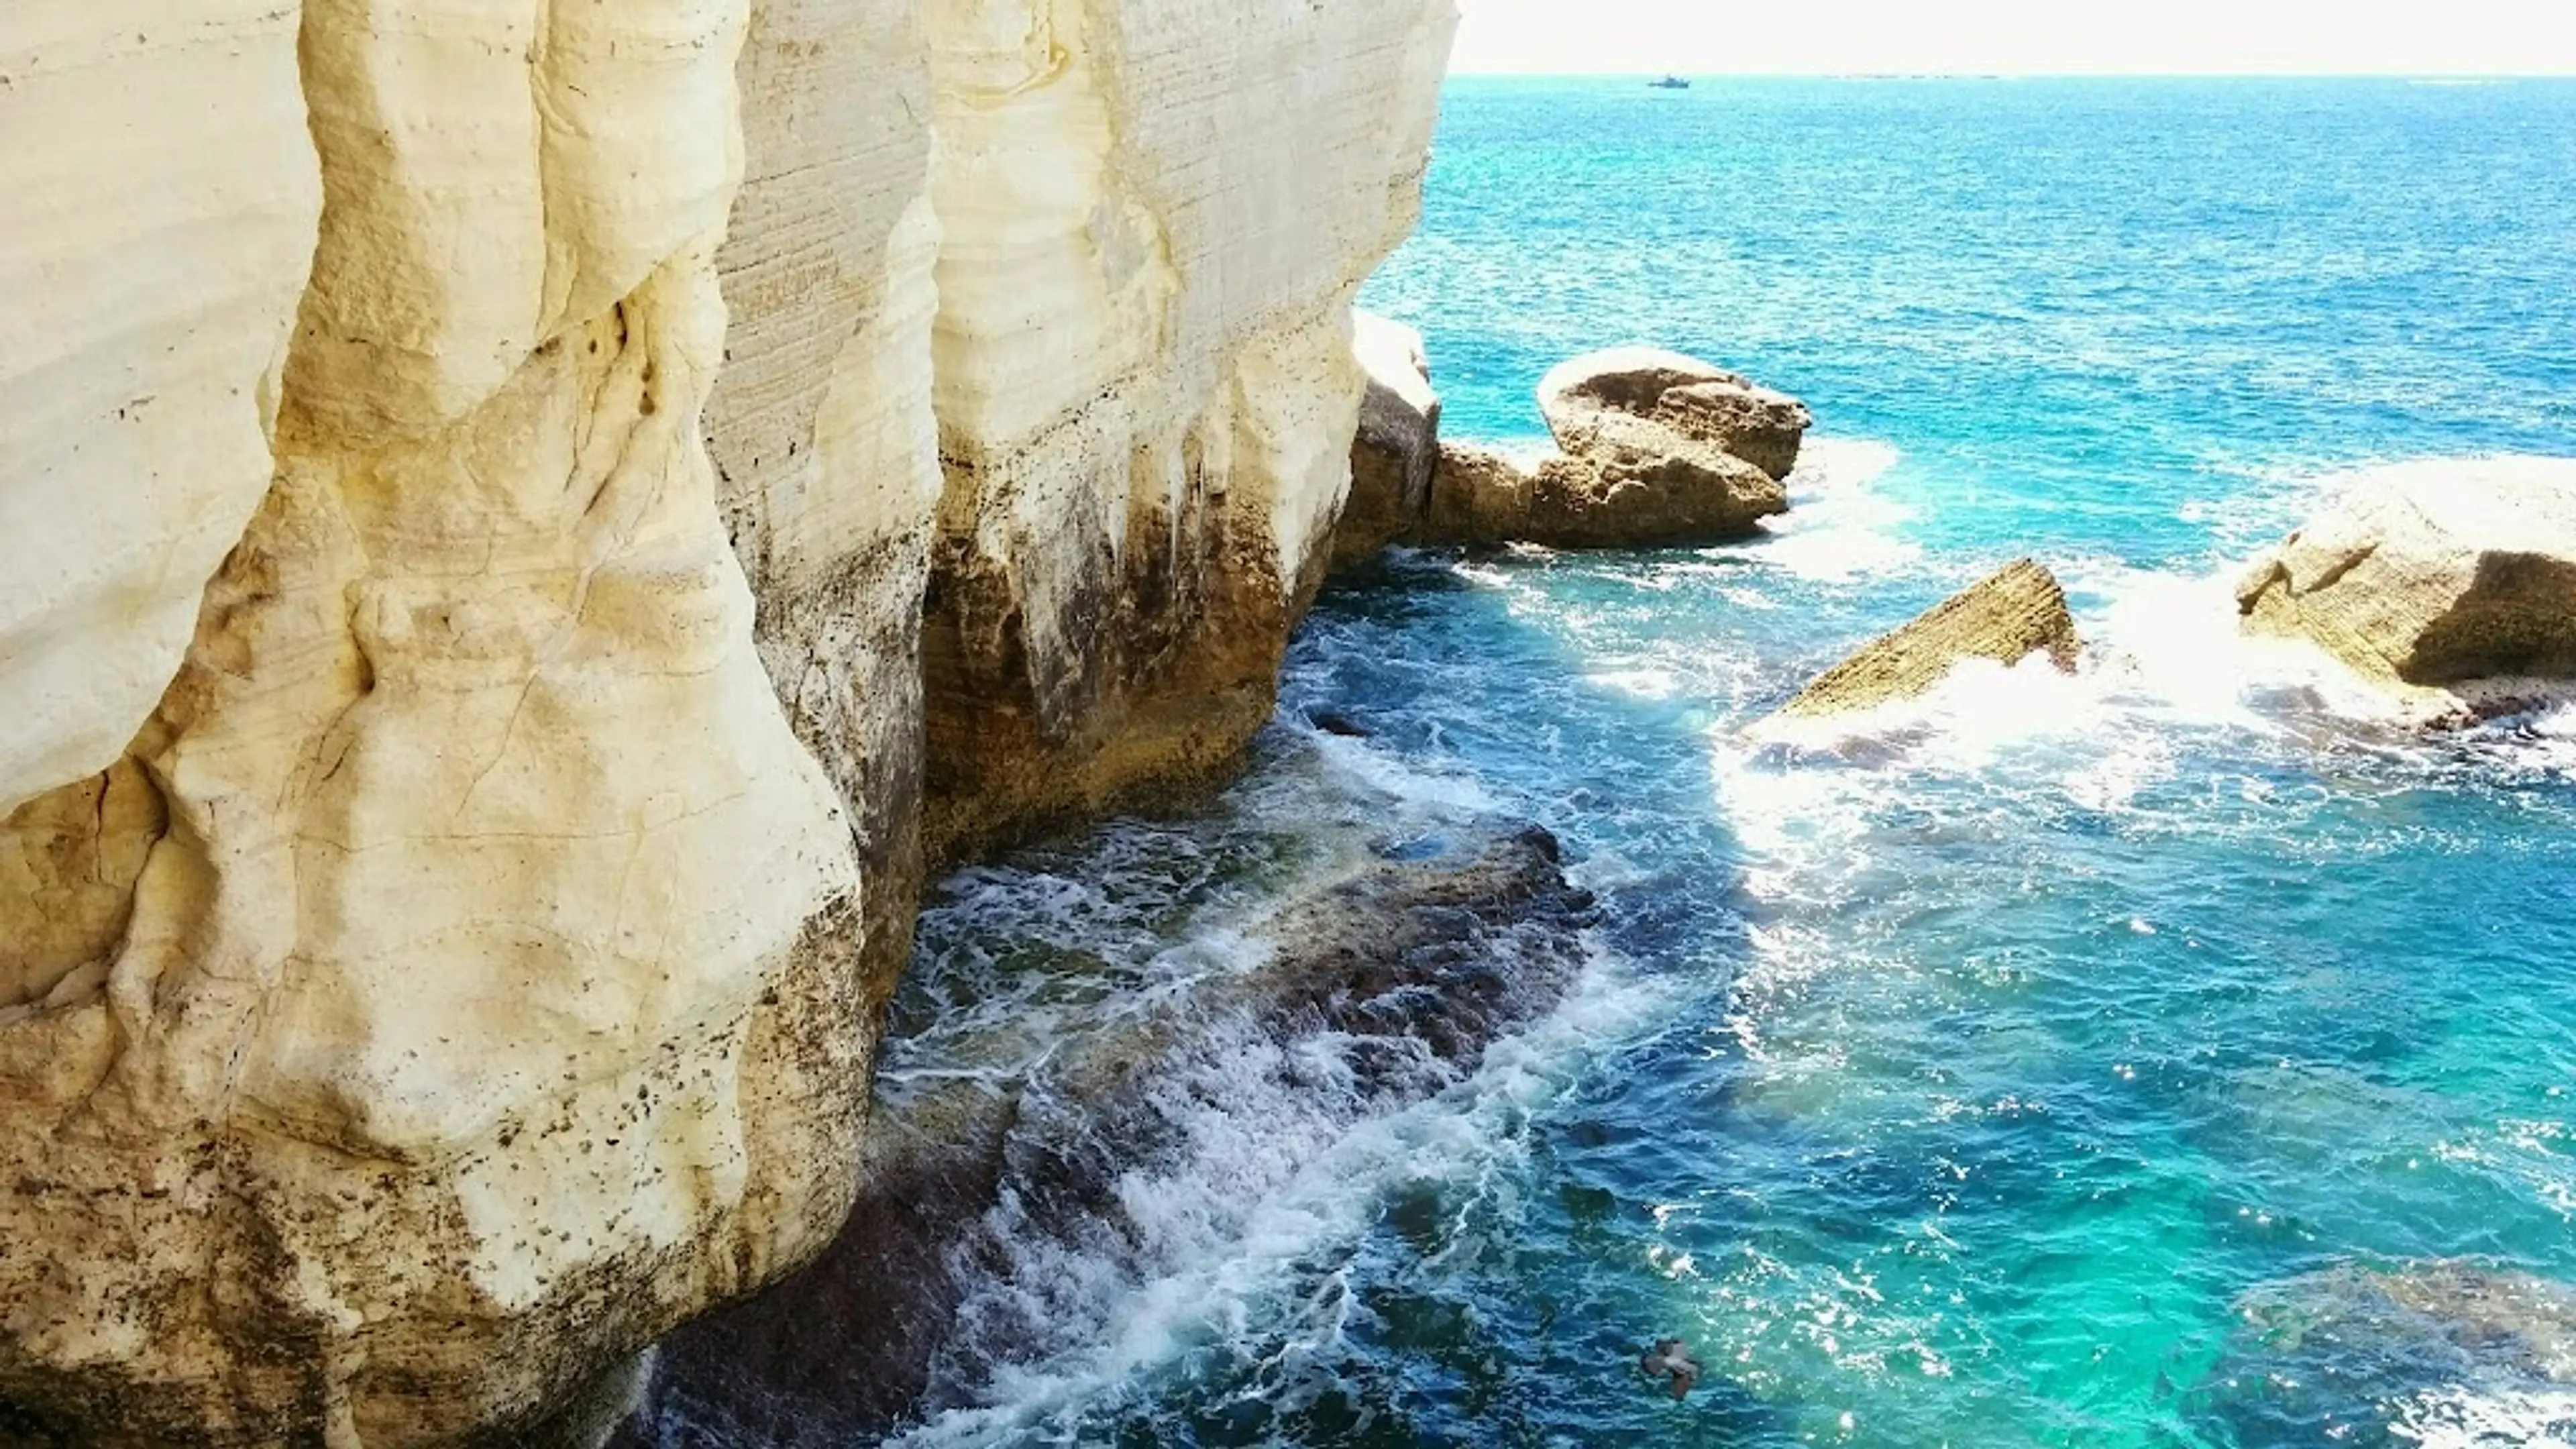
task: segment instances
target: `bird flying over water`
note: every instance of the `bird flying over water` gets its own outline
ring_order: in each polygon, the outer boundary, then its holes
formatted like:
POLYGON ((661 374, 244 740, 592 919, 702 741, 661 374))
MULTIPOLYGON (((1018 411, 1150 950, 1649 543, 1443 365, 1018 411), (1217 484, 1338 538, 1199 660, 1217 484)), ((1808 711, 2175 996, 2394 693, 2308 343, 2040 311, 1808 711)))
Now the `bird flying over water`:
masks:
POLYGON ((1640 1357, 1640 1369, 1651 1378, 1669 1377, 1671 1394, 1677 1400, 1684 1399, 1694 1384, 1701 1367, 1688 1357, 1682 1340, 1666 1338, 1657 1341, 1655 1348, 1640 1357))

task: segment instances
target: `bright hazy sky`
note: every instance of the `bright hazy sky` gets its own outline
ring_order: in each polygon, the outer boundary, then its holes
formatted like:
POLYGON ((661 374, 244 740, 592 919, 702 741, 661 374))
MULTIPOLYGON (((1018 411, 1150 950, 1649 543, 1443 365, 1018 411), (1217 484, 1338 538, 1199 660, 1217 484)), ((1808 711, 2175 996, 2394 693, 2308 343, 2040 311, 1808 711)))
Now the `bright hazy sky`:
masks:
POLYGON ((2576 74, 2576 0, 2102 0, 1549 0, 1458 0, 1465 15, 1453 69, 1462 73, 1786 73, 2505 74, 2576 74))

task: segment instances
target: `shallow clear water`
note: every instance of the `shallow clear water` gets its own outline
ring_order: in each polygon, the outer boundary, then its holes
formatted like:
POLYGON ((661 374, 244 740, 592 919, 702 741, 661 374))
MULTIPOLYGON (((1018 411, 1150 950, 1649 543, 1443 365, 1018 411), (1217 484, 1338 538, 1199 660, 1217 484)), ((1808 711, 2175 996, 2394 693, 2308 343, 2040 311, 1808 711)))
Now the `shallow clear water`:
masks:
POLYGON ((1423 233, 1372 286, 1370 304, 1425 327, 1453 435, 1528 439, 1539 372, 1597 344, 1667 341, 1802 394, 1823 420, 1793 519, 1772 539, 1732 549, 1615 556, 1407 557, 1329 594, 1294 649, 1283 710, 1250 779, 1201 818, 1109 830, 951 883, 928 917, 891 1070, 939 1070, 969 1027, 1002 1056, 1242 955, 1264 903, 1361 858, 1515 819, 1546 823, 1604 904, 1595 965, 1564 1009, 1432 1102, 1383 1119, 1333 1099, 1211 1105, 1191 1149, 1120 1186, 1147 1239, 1103 1260, 1046 1264, 1056 1333, 1026 1365, 911 1436, 916 1443, 2093 1445, 2576 1444, 2576 1388, 2525 1361, 2286 1331, 2260 1305, 2330 1315, 2327 1269, 2453 1259, 2576 1282, 2576 716, 2520 719, 2431 743, 2400 732, 2299 651, 2231 637, 2228 567, 2297 519, 2326 475, 2373 462, 2499 451, 2576 452, 2576 85, 1713 82, 1679 95, 1618 83, 1457 82, 1450 91, 1423 233), (1844 737, 1775 738, 1747 727, 1850 646, 2020 552, 2059 568, 2096 650, 2081 678, 1988 668, 1844 737), (1661 1333, 1685 1336, 1710 1372, 1684 1404, 1650 1393, 1633 1354, 1661 1333))

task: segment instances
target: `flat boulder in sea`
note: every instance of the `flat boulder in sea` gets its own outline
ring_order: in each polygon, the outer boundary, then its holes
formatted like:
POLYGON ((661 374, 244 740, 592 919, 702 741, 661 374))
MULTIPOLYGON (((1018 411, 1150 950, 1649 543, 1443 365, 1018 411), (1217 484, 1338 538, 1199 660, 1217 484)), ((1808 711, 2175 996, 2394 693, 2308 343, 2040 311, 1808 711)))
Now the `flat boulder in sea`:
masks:
POLYGON ((1439 456, 1440 398, 1431 385, 1424 342, 1418 330, 1372 313, 1355 312, 1354 349, 1367 383, 1353 448, 1351 489, 1334 536, 1333 567, 1338 570, 1363 562, 1396 540, 1414 532, 1429 508, 1439 456))
POLYGON ((2438 713, 2489 715, 2559 693, 2576 677, 2576 459, 2500 458, 2400 465, 2359 476, 2330 508, 2256 563, 2238 587, 2238 601, 2248 630, 2309 639, 2366 678, 2438 713))
POLYGON ((1964 658, 1986 658, 2012 665, 2043 651, 2060 670, 2072 673, 2082 646, 2061 586, 2048 569, 2026 558, 2012 564, 1869 645, 1813 682, 1782 710, 1792 717, 1818 717, 1859 711, 1927 692, 1964 658))
POLYGON ((1163 1177, 1221 1176, 1228 1210, 1250 1210, 1277 1182, 1248 1181, 1231 1161, 1201 1162, 1207 1133, 1320 1141, 1429 1097, 1475 1070, 1490 1045, 1553 1010, 1581 970, 1591 897, 1565 880, 1556 839, 1534 827, 1496 839, 1465 861, 1378 863, 1250 928, 1277 951, 1240 972, 1214 974, 1185 994, 1103 1004, 1092 1025, 1051 1039, 1042 1061, 984 1073, 965 1063, 924 1080, 883 1083, 862 1150, 863 1188, 845 1230, 819 1262, 761 1297, 693 1325, 663 1344, 650 1404, 619 1441, 628 1448, 742 1442, 801 1449, 873 1439, 924 1413, 972 1404, 995 1370, 1090 1341, 1098 1324, 1067 1329, 1066 1297, 1087 1283, 1140 1281, 1158 1270, 1156 1229, 1137 1210, 1163 1177))
POLYGON ((1561 451, 1537 468, 1522 540, 1562 547, 1658 546, 1726 541, 1754 533, 1761 519, 1787 511, 1786 477, 1810 419, 1804 406, 1697 359, 1659 349, 1622 348, 1580 356, 1550 371, 1538 390, 1541 410, 1561 451))

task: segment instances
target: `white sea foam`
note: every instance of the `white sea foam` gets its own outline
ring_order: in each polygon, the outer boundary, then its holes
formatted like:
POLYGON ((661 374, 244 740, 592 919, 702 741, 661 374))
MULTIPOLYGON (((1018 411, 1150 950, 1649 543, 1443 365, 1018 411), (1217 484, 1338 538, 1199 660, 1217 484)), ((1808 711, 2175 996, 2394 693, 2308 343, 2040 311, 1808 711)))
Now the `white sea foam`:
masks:
POLYGON ((1495 811, 1500 806, 1495 796, 1473 777, 1462 772, 1425 768, 1362 739, 1338 737, 1318 732, 1314 744, 1326 765, 1342 777, 1336 784, 1347 799, 1364 800, 1379 797, 1392 806, 1397 818, 1421 824, 1453 823, 1495 811))
MULTIPOLYGON (((1254 971, 1277 954, 1261 923, 1284 902, 1313 898, 1410 835, 1487 825, 1502 806, 1467 775, 1414 764, 1380 743, 1303 727, 1290 715, 1295 744, 1239 788, 1218 818, 1197 824, 1104 826, 1075 853, 961 876, 937 907, 927 943, 940 953, 911 986, 919 1030, 888 1042, 884 1081, 892 1092, 966 1075, 1016 1080, 1082 1034, 1145 1012, 1185 1026, 1159 1035, 1173 1066, 1152 1077, 1159 1147, 1114 1182, 1118 1230, 1027 1233, 1012 1229, 1013 1200, 998 1205, 991 1235, 1010 1261, 980 1260, 959 1318, 967 1337, 1002 1346, 938 1392, 955 1404, 895 1442, 924 1446, 1070 1442, 1084 1413, 1210 1354, 1285 1401, 1294 1396, 1297 1363, 1333 1356, 1354 1307, 1330 1260, 1363 1238, 1386 1192, 1419 1180, 1469 1187, 1509 1171, 1530 1114, 1581 1076, 1584 1062, 1653 1031, 1674 1009, 1664 986, 1597 952, 1553 1011, 1521 1035, 1496 1042, 1464 1081, 1424 1051, 1418 1063, 1429 1097, 1390 1113, 1380 1057, 1375 1087, 1360 1078, 1352 1039, 1325 1032, 1282 1040, 1264 1027, 1187 1006, 1213 975, 1254 971), (1097 957, 1066 969, 1033 969, 1014 953, 1031 944, 1097 957), (1231 897, 1221 890, 1248 862, 1286 863, 1231 897), (1171 920, 1176 897, 1214 892, 1226 906, 1171 920)), ((1570 863, 1569 875, 1596 884, 1636 868, 1613 857, 1570 863)), ((1022 1108, 1082 1120, 1085 1105, 1039 1102, 1022 1108)))
MULTIPOLYGON (((1175 1170, 1131 1173, 1117 1185, 1121 1206, 1142 1241, 1099 1253, 1079 1244, 1031 1243, 1024 1250, 1046 1260, 1021 1264, 1009 1283, 1048 1285, 1041 1297, 1021 1293, 1003 1308, 1031 1322, 1058 1347, 1035 1360, 1001 1365, 973 1406, 944 1412, 892 1442, 922 1449, 998 1441, 1071 1442, 1081 1412, 1203 1352, 1229 1356, 1238 1367, 1282 1369, 1331 1354, 1355 1309, 1341 1272, 1325 1270, 1300 1300, 1296 1284, 1367 1229, 1384 1193, 1410 1181, 1472 1186, 1508 1174, 1526 1149, 1528 1119, 1579 1078, 1583 1063, 1651 1032, 1674 1008, 1668 984, 1637 977, 1611 959, 1596 957, 1555 1012, 1527 1033, 1495 1043, 1476 1074, 1426 1102, 1372 1121, 1354 1093, 1332 1091, 1333 1043, 1228 1042, 1189 1083, 1188 1149, 1175 1170), (1156 1265, 1141 1282, 1131 1274, 1138 1256, 1156 1265), (1283 1095, 1282 1078, 1295 1078, 1305 1090, 1283 1095)), ((1019 1292, 997 1281, 987 1292, 1019 1292)))
MULTIPOLYGON (((2215 757, 2295 763, 2341 757, 2353 769, 2372 762, 2396 786, 2466 769, 2481 783, 2535 774, 2576 780, 2576 703, 2540 709, 2516 721, 2459 733, 2425 735, 2423 710, 2363 680, 2309 642, 2247 635, 2233 595, 2240 565, 2190 572, 2147 571, 2109 560, 2060 562, 2088 649, 2072 676, 2037 655, 2016 665, 1966 660, 1923 696, 1840 717, 1812 720, 1777 717, 1715 728, 1709 736, 1713 783, 1748 855, 1745 887, 1782 915, 1753 936, 1756 957, 1744 981, 1749 992, 1788 988, 1815 968, 1819 939, 1801 923, 1872 892, 1888 800, 1934 798, 1919 786, 1975 780, 1977 789, 1957 798, 2022 811, 2058 805, 2109 816, 2133 813, 2161 792, 2157 810, 2199 812, 2169 786, 2215 757)), ((2276 788, 2252 774, 2210 782, 2247 803, 2290 812, 2314 807, 2312 798, 2273 798, 2276 788)), ((2311 496, 2353 486, 2362 475, 2340 474, 2309 484, 2311 496)))
POLYGON ((1770 523, 1769 536, 1754 553, 1763 563, 1807 579, 1839 583, 1865 575, 1877 576, 1910 565, 1921 558, 1921 547, 1901 537, 1899 531, 1914 515, 1911 509, 1880 491, 1876 486, 1902 458, 1894 446, 1865 440, 1813 439, 1803 448, 1800 463, 1787 481, 1792 503, 1791 513, 1770 523))
POLYGON ((2433 1449, 2576 1449, 2576 1390, 2516 1388, 2484 1390, 2456 1386, 2415 1396, 2393 1406, 2390 1433, 2398 1439, 2433 1449))

